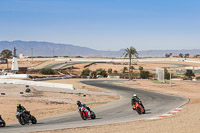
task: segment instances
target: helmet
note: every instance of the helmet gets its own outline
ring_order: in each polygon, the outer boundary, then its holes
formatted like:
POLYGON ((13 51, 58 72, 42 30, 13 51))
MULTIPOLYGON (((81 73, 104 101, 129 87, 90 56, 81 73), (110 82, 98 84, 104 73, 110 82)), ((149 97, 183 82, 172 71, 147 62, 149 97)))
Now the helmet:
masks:
POLYGON ((134 94, 132 95, 135 97, 138 95, 134 94))
POLYGON ((17 104, 17 108, 21 107, 21 104, 17 104))
POLYGON ((79 101, 77 101, 77 105, 80 105, 82 103, 79 101))

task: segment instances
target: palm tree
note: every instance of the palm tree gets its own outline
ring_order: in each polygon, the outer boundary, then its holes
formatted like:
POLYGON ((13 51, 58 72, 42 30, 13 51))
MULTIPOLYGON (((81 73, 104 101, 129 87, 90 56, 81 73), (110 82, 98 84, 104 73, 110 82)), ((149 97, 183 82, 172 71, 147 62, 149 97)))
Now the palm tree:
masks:
POLYGON ((130 60, 129 65, 129 80, 131 80, 131 73, 130 68, 131 70, 131 65, 132 57, 135 57, 133 56, 137 57, 138 55, 138 54, 135 48, 133 47, 132 47, 125 49, 125 52, 123 53, 124 57, 128 57, 127 56, 129 57, 129 62, 130 60))

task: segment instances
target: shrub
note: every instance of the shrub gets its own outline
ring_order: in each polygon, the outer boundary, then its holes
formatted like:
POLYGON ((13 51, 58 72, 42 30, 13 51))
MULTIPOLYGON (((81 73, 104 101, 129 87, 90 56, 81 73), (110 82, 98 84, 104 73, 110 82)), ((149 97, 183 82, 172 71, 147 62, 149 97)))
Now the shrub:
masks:
POLYGON ((96 78, 97 74, 97 72, 96 71, 92 71, 91 74, 92 77, 96 78))
POLYGON ((41 74, 48 75, 54 75, 55 73, 55 71, 51 69, 42 69, 41 72, 41 74))
POLYGON ((140 71, 140 78, 147 79, 150 77, 150 72, 148 71, 140 71))
POLYGON ((184 75, 189 78, 195 77, 195 75, 192 70, 187 70, 185 74, 184 75))
POLYGON ((107 77, 107 73, 105 69, 97 69, 96 72, 98 75, 103 75, 101 76, 107 77))
POLYGON ((139 66, 139 70, 142 71, 143 71, 143 67, 141 66, 139 66))
POLYGON ((87 69, 86 69, 82 71, 81 76, 89 76, 91 72, 91 70, 87 69))
POLYGON ((134 72, 132 73, 131 74, 131 79, 138 78, 140 77, 140 74, 138 72, 134 72))
POLYGON ((134 66, 131 66, 130 69, 133 70, 135 69, 134 66))
POLYGON ((118 73, 117 70, 114 70, 114 74, 117 74, 118 73))
POLYGON ((125 73, 128 69, 129 68, 125 67, 123 69, 123 73, 125 73))
POLYGON ((108 70, 108 74, 111 74, 112 72, 112 68, 109 68, 108 70))
POLYGON ((170 74, 166 68, 164 70, 164 75, 165 79, 170 79, 170 74))

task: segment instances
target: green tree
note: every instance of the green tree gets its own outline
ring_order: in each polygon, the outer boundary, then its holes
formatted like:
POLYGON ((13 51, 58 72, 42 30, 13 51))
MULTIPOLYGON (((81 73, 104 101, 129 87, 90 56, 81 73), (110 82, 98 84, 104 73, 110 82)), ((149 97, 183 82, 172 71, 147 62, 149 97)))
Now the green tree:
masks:
POLYGON ((109 68, 108 70, 108 74, 112 74, 112 68, 109 68))
POLYGON ((117 70, 114 70, 114 74, 117 74, 118 73, 117 70))
POLYGON ((125 73, 128 69, 129 68, 125 67, 123 69, 123 73, 125 73))
POLYGON ((144 70, 140 71, 140 78, 147 79, 150 77, 150 72, 148 71, 142 71, 144 70))
POLYGON ((41 74, 48 75, 54 75, 55 73, 55 71, 51 69, 42 69, 41 72, 41 74))
POLYGON ((6 49, 2 51, 0 55, 2 57, 0 58, 7 59, 12 57, 12 51, 11 51, 7 49, 6 49))
POLYGON ((185 74, 184 75, 189 78, 195 77, 195 75, 192 70, 187 70, 185 74))
POLYGON ((170 74, 166 68, 164 70, 164 75, 165 79, 170 79, 170 74))
POLYGON ((183 58, 183 54, 181 53, 180 52, 179 57, 183 58))
POLYGON ((131 80, 131 70, 130 72, 132 58, 135 57, 139 56, 138 55, 138 54, 135 48, 131 47, 126 49, 125 50, 125 51, 123 55, 125 56, 123 57, 129 57, 129 80, 131 80))
POLYGON ((91 72, 92 71, 88 69, 84 69, 81 74, 81 76, 89 76, 91 72))
POLYGON ((139 66, 139 70, 142 71, 143 69, 143 67, 141 66, 139 66))
POLYGON ((133 66, 131 66, 130 69, 133 70, 136 68, 133 66))
POLYGON ((91 74, 92 77, 96 78, 97 74, 97 72, 96 71, 92 71, 91 74))
POLYGON ((101 75, 105 77, 107 77, 107 73, 105 69, 98 69, 96 70, 97 74, 97 75, 101 75))

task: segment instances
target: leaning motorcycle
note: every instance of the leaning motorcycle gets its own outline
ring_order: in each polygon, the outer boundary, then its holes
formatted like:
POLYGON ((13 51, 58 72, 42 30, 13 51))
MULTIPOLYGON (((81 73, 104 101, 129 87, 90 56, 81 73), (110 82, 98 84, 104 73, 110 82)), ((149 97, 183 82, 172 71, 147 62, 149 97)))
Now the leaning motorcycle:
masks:
POLYGON ((2 119, 1 114, 0 117, 0 127, 5 127, 6 125, 5 121, 2 119))
POLYGON ((77 111, 80 113, 81 117, 83 120, 89 119, 92 118, 90 119, 95 119, 96 117, 95 113, 92 111, 90 111, 84 107, 82 107, 80 111, 77 111))
POLYGON ((35 124, 37 123, 37 119, 32 115, 31 115, 29 111, 25 112, 17 112, 16 116, 18 120, 21 125, 30 124, 30 123, 35 124))
POLYGON ((132 108, 134 109, 132 110, 136 110, 138 114, 145 114, 145 109, 141 101, 137 101, 136 103, 135 101, 135 105, 134 103, 132 108))

